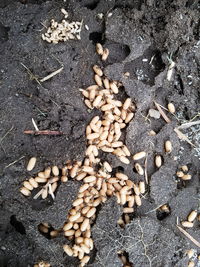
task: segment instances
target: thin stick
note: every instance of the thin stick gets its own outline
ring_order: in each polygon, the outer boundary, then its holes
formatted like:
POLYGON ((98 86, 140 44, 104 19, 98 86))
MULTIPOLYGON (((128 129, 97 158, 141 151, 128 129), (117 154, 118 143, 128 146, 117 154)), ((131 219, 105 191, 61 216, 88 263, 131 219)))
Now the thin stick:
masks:
POLYGON ((145 165, 145 178, 146 184, 148 184, 148 180, 147 167, 147 155, 145 161, 144 167, 145 165))
POLYGON ((197 121, 185 123, 177 127, 179 129, 186 129, 192 126, 200 124, 200 120, 197 121))
POLYGON ((164 120, 168 123, 172 122, 171 121, 164 112, 158 103, 154 101, 154 103, 160 113, 164 120))
POLYGON ((187 232, 181 227, 177 225, 176 225, 179 230, 189 239, 197 246, 200 248, 200 243, 195 239, 187 232))
POLYGON ((49 189, 49 193, 54 201, 55 197, 55 196, 53 192, 52 193, 52 188, 51 184, 48 185, 49 189))
POLYGON ((59 131, 44 130, 35 131, 33 130, 26 130, 25 129, 24 134, 39 135, 63 135, 63 132, 59 131))
POLYGON ((42 82, 46 81, 50 79, 61 72, 63 69, 63 67, 61 67, 61 68, 53 72, 42 79, 40 79, 40 82, 42 82))
POLYGON ((21 157, 13 162, 6 166, 5 166, 4 170, 5 169, 13 165, 25 157, 26 156, 21 156, 21 157))
POLYGON ((2 142, 7 135, 14 129, 14 126, 12 126, 5 134, 0 140, 0 143, 2 143, 2 142))
POLYGON ((180 139, 189 143, 191 146, 196 147, 187 137, 187 136, 182 133, 179 129, 175 128, 174 130, 177 134, 179 138, 180 139))
POLYGON ((34 119, 32 117, 32 122, 34 127, 36 131, 39 131, 39 129, 34 119))

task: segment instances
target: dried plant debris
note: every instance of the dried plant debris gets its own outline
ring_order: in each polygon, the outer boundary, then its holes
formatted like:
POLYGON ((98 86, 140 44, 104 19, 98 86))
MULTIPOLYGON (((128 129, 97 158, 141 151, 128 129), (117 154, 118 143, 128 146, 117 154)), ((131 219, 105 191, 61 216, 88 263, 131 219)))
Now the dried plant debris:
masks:
POLYGON ((64 19, 60 22, 58 22, 53 19, 51 21, 46 33, 42 34, 42 39, 47 42, 56 44, 60 42, 64 42, 70 40, 80 40, 81 38, 81 36, 80 35, 83 22, 84 21, 79 22, 79 21, 68 22, 70 21, 66 20, 68 18, 68 14, 66 10, 62 8, 61 11, 64 16, 64 19))

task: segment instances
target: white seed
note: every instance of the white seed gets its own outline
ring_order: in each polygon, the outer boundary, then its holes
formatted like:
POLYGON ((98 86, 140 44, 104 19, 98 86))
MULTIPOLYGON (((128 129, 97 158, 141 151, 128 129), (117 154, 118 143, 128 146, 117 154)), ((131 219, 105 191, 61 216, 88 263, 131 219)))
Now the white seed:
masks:
POLYGON ((73 236, 75 234, 75 230, 70 230, 72 229, 66 231, 65 230, 64 235, 68 237, 70 236, 73 236))
POLYGON ((112 172, 112 168, 110 164, 108 162, 104 162, 103 164, 105 169, 106 169, 107 172, 112 172))
POLYGON ((120 195, 127 194, 127 192, 131 189, 127 186, 126 186, 122 187, 122 189, 120 191, 120 195))
POLYGON ((133 213, 134 212, 134 208, 130 207, 127 207, 123 209, 123 213, 133 213))
POLYGON ((65 244, 64 246, 63 244, 63 249, 66 254, 71 257, 73 255, 73 251, 69 246, 65 244))
POLYGON ((35 168, 36 160, 37 160, 36 157, 32 157, 32 159, 31 157, 27 165, 27 171, 29 171, 33 170, 34 166, 35 168))
POLYGON ((181 171, 177 171, 176 173, 177 177, 182 178, 184 175, 185 174, 181 171))
POLYGON ((90 155, 92 153, 93 149, 93 145, 89 145, 87 149, 86 150, 85 154, 88 155, 90 155))
POLYGON ((85 256, 81 259, 81 263, 84 264, 80 266, 82 267, 85 266, 89 261, 90 260, 90 256, 85 256))
POLYGON ((69 218, 69 221, 73 222, 77 220, 79 218, 80 218, 81 215, 80 212, 76 213, 75 215, 71 215, 69 218))
POLYGON ((75 164, 70 171, 70 174, 71 178, 74 178, 77 174, 79 168, 78 164, 75 164))
POLYGON ((172 144, 168 139, 165 143, 165 150, 167 153, 171 153, 172 149, 172 144))
POLYGON ((94 207, 92 208, 87 212, 86 217, 90 218, 91 217, 96 213, 96 208, 94 207))
POLYGON ((80 194, 81 193, 88 189, 89 188, 89 184, 86 184, 82 185, 79 189, 80 194))
POLYGON ((155 164, 157 168, 160 168, 162 165, 162 159, 160 155, 156 155, 155 160, 155 164))
POLYGON ((139 188, 140 194, 144 194, 145 192, 145 185, 144 181, 140 181, 139 184, 139 188))
POLYGON ((93 167, 87 166, 83 166, 82 168, 83 172, 89 173, 93 173, 94 170, 93 167))
POLYGON ((110 89, 110 84, 108 79, 106 78, 104 78, 103 81, 104 86, 106 89, 110 89))
POLYGON ((115 141, 117 142, 113 142, 111 145, 113 148, 114 146, 114 148, 123 146, 123 142, 121 141, 115 141))
POLYGON ((65 183, 66 182, 68 181, 68 177, 64 175, 62 176, 61 177, 61 181, 65 183))
POLYGON ((118 173, 120 172, 116 173, 116 175, 115 175, 118 179, 122 180, 126 181, 124 180, 128 180, 128 176, 122 173, 118 173))
POLYGON ((80 228, 82 232, 86 231, 87 228, 89 224, 89 219, 87 218, 86 217, 82 223, 80 228))
POLYGON ((70 230, 73 226, 73 223, 71 222, 69 222, 65 224, 63 228, 63 232, 64 231, 70 230))
POLYGON ((133 156, 133 160, 139 160, 145 157, 146 156, 146 152, 144 151, 142 151, 137 153, 133 156))
MULTIPOLYGON (((45 178, 49 178, 51 173, 51 167, 47 167, 44 171, 44 176, 45 178)), ((57 175, 56 174, 56 176, 57 176, 57 175)))
POLYGON ((29 181, 30 184, 35 188, 37 188, 39 186, 37 182, 36 182, 34 178, 30 178, 29 181))
POLYGON ((187 267, 195 267, 195 262, 193 261, 189 261, 187 267))
POLYGON ((168 105, 168 109, 170 113, 174 114, 175 112, 175 107, 173 103, 169 103, 168 105))
POLYGON ((20 187, 20 192, 25 196, 30 196, 31 194, 31 193, 26 187, 22 187, 21 189, 20 187))
POLYGON ((126 124, 130 122, 133 118, 134 117, 134 113, 128 113, 126 117, 125 122, 126 124))
POLYGON ((123 109, 126 110, 131 106, 131 98, 127 98, 124 103, 123 105, 123 109))
POLYGON ((90 134, 89 134, 85 137, 89 140, 97 139, 99 137, 99 133, 92 133, 90 134))
POLYGON ((192 210, 188 216, 188 218, 187 218, 189 222, 193 222, 195 220, 197 216, 197 210, 193 210, 193 212, 192 210))
POLYGON ((187 251, 187 256, 188 254, 189 259, 193 257, 195 253, 196 252, 192 249, 191 249, 187 251))
POLYGON ((108 181, 108 183, 113 184, 114 183, 118 183, 118 179, 116 178, 109 178, 108 181))
POLYGON ((125 154, 125 156, 130 156, 131 154, 127 147, 127 146, 124 145, 121 149, 122 149, 122 150, 125 154))
POLYGON ((185 174, 180 178, 183 180, 191 180, 192 176, 189 174, 185 174))
POLYGON ((72 205, 75 207, 78 206, 83 203, 83 198, 79 198, 75 200, 72 205))
POLYGON ((89 97, 89 99, 91 102, 94 101, 94 100, 96 96, 96 90, 94 89, 92 90, 90 90, 89 97))
POLYGON ((128 207, 130 207, 130 208, 134 206, 135 200, 134 196, 131 196, 131 198, 128 202, 128 207))
POLYGON ((85 105, 90 109, 93 109, 92 102, 91 104, 90 100, 86 99, 87 100, 84 100, 85 105))
POLYGON ((102 55, 103 55, 104 50, 103 52, 103 46, 99 43, 97 43, 96 46, 96 50, 97 54, 102 55))
POLYGON ((135 202, 137 206, 141 206, 142 204, 141 199, 139 195, 135 195, 135 202))
POLYGON ((46 178, 44 172, 39 172, 38 175, 38 177, 42 178, 46 178))
POLYGON ((83 183, 88 183, 95 182, 96 181, 96 177, 94 176, 89 176, 85 177, 83 181, 85 182, 83 183))
POLYGON ((96 83, 99 87, 103 87, 101 86, 103 85, 101 77, 99 75, 95 74, 94 79, 96 83))
POLYGON ((134 184, 133 187, 135 194, 138 195, 140 194, 140 190, 138 185, 134 184))
POLYGON ((103 76, 103 72, 99 66, 95 65, 93 67, 94 72, 99 76, 103 76))
POLYGON ((24 181, 24 184, 23 182, 24 187, 31 191, 33 190, 33 186, 31 185, 29 181, 24 181))
POLYGON ((144 175, 144 171, 142 167, 139 163, 135 163, 135 168, 138 174, 142 176, 144 175))
POLYGON ((105 61, 106 61, 109 55, 109 51, 108 48, 105 48, 103 51, 102 60, 105 61))
POLYGON ((47 178, 35 177, 35 181, 39 183, 46 183, 47 182, 47 178))
POLYGON ((98 85, 92 85, 88 87, 85 89, 89 91, 92 90, 97 90, 99 88, 98 85))
POLYGON ((123 162, 125 164, 129 164, 130 162, 128 158, 124 156, 120 156, 119 158, 121 162, 123 162))
POLYGON ((101 150, 108 153, 111 153, 115 150, 113 148, 104 146, 100 148, 102 149, 101 150))
POLYGON ((107 105, 103 105, 101 108, 102 111, 106 111, 109 110, 113 108, 113 105, 111 104, 105 104, 107 105))
POLYGON ((111 82, 110 85, 110 87, 114 94, 118 94, 119 91, 117 85, 113 82, 111 82))
POLYGON ((42 199, 46 199, 48 195, 48 188, 47 187, 43 189, 42 194, 42 199))
POLYGON ((92 106, 93 104, 93 108, 94 107, 100 106, 99 105, 102 99, 102 97, 103 96, 99 95, 94 99, 92 106))
POLYGON ((52 168, 52 172, 54 176, 58 176, 59 174, 59 170, 57 166, 53 166, 52 168))
POLYGON ((85 90, 81 89, 78 90, 82 92, 80 93, 82 93, 84 97, 89 98, 89 92, 85 90))
POLYGON ((156 134, 156 132, 152 130, 149 130, 151 131, 147 134, 150 136, 155 136, 156 134))
POLYGON ((121 112, 118 107, 114 107, 114 111, 113 109, 114 113, 115 114, 118 116, 122 115, 121 114, 121 112))
POLYGON ((181 168, 184 172, 188 172, 188 168, 187 165, 183 165, 182 167, 181 165, 181 168))
POLYGON ((193 222, 183 221, 181 223, 183 227, 188 228, 192 228, 193 226, 193 222))

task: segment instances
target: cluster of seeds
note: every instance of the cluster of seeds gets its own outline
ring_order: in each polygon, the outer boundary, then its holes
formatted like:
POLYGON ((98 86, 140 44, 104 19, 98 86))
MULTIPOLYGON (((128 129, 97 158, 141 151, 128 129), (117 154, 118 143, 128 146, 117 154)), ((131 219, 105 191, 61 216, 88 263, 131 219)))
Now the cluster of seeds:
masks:
POLYGON ((64 42, 68 40, 75 39, 79 40, 81 39, 80 35, 82 24, 82 22, 70 22, 65 19, 68 17, 68 12, 64 9, 62 7, 61 11, 64 15, 64 19, 59 23, 53 19, 51 21, 50 27, 48 27, 47 32, 43 34, 42 35, 42 39, 48 42, 48 43, 52 43, 56 44, 59 42, 64 42))
POLYGON ((199 219, 200 213, 199 216, 197 210, 192 210, 187 217, 187 220, 181 222, 182 226, 188 228, 192 228, 194 226, 194 222, 197 217, 199 221, 199 219), (197 216, 198 214, 198 218, 197 216))
POLYGON ((192 177, 191 174, 188 173, 189 170, 188 169, 187 165, 182 165, 184 166, 181 166, 180 170, 179 170, 176 172, 176 176, 179 178, 183 181, 191 180, 192 177))

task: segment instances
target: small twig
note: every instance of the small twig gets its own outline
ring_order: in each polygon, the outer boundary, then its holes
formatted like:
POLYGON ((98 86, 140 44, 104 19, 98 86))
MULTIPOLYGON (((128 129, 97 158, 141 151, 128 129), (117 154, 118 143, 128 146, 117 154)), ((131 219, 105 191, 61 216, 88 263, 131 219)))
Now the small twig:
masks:
POLYGON ((5 169, 13 165, 25 157, 26 156, 21 156, 21 157, 13 162, 12 162, 3 168, 5 169))
POLYGON ((164 111, 163 111, 161 107, 158 103, 154 101, 154 103, 156 107, 165 121, 168 123, 172 122, 171 121, 167 116, 164 111))
POLYGON ((35 131, 33 130, 26 130, 25 129, 24 134, 39 135, 63 135, 63 132, 59 131, 44 130, 35 131))
POLYGON ((34 127, 36 131, 39 131, 39 129, 34 119, 32 117, 32 122, 34 127))
POLYGON ((63 67, 61 67, 61 68, 53 72, 45 77, 41 79, 40 78, 40 82, 42 82, 46 81, 50 79, 61 72, 63 69, 63 67))
POLYGON ((177 134, 179 138, 180 139, 189 143, 191 146, 196 147, 187 137, 187 136, 182 133, 178 128, 174 128, 174 130, 177 134))
POLYGON ((36 80, 36 81, 41 87, 41 84, 37 77, 32 73, 28 67, 26 67, 22 62, 21 64, 27 71, 30 77, 30 79, 32 79, 36 80))
POLYGON ((145 179, 147 185, 148 184, 148 180, 147 167, 147 155, 145 161, 144 167, 145 165, 145 172, 144 170, 145 175, 145 179))
POLYGON ((2 142, 5 138, 14 128, 14 126, 12 126, 5 134, 0 140, 0 143, 2 143, 2 142))
POLYGON ((200 124, 200 120, 197 121, 185 123, 177 127, 179 129, 186 129, 192 126, 200 124))
POLYGON ((195 239, 187 232, 181 227, 177 225, 176 225, 179 230, 189 239, 197 246, 200 248, 200 243, 195 239))

